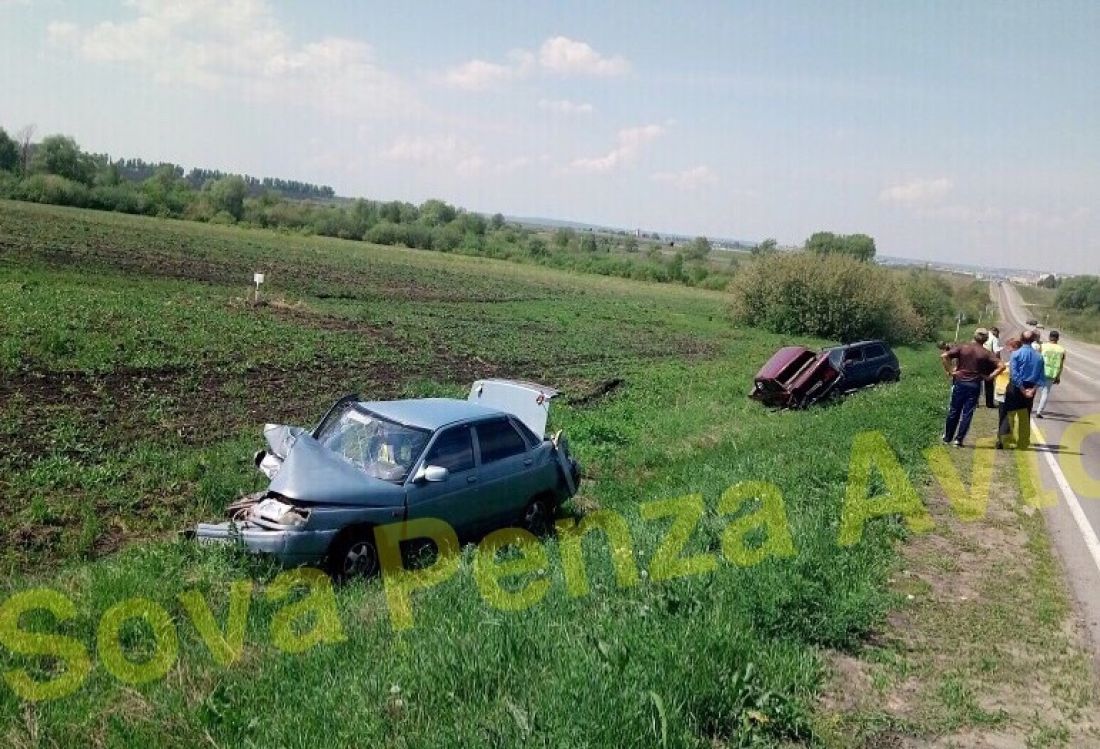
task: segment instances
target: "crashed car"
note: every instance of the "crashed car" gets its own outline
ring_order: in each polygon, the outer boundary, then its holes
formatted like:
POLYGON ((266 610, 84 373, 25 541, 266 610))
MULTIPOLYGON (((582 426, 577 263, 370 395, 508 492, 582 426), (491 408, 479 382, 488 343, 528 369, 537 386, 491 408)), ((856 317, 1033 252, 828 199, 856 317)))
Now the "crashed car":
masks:
POLYGON ((787 346, 778 350, 758 372, 754 379, 754 384, 750 397, 767 405, 782 408, 797 408, 807 406, 826 396, 840 380, 840 371, 828 357, 803 346, 787 346))
POLYGON ((870 340, 826 348, 816 352, 804 346, 787 346, 779 349, 757 373, 750 397, 767 405, 780 408, 802 408, 835 394, 849 391, 881 382, 895 381, 900 378, 901 368, 896 356, 884 341, 870 340))
POLYGON ((538 533, 548 530, 558 505, 576 493, 581 472, 560 432, 550 439, 544 436, 551 401, 558 391, 538 384, 506 380, 476 381, 467 399, 433 398, 367 402, 351 395, 337 401, 314 429, 268 424, 263 431, 269 448, 256 454, 256 466, 271 479, 267 489, 229 505, 226 522, 198 524, 193 533, 198 542, 241 543, 249 551, 270 554, 286 565, 318 564, 338 579, 375 574, 379 565, 373 530, 378 525, 429 517, 447 522, 461 539, 474 539, 493 529, 516 526, 538 533))

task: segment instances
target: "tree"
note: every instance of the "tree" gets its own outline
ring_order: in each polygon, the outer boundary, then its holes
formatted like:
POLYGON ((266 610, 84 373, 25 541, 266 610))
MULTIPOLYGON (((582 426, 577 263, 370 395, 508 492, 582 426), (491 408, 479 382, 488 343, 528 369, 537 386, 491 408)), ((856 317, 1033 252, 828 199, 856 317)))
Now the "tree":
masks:
POLYGON ((36 126, 32 124, 23 127, 16 133, 16 140, 19 147, 20 172, 24 176, 28 175, 30 164, 31 142, 34 136, 36 130, 36 126))
POLYGON ((639 242, 635 236, 628 236, 624 241, 623 246, 624 250, 629 253, 637 253, 639 250, 639 242))
POLYGON ((420 219, 429 226, 440 226, 449 223, 454 220, 457 214, 454 207, 441 200, 435 199, 429 199, 420 206, 419 213, 420 219))
POLYGON ((554 244, 561 249, 566 249, 569 245, 573 235, 573 230, 564 227, 556 230, 554 234, 554 244))
POLYGON ((862 261, 869 261, 873 259, 876 253, 874 239, 864 234, 840 235, 829 232, 815 232, 805 243, 805 249, 810 252, 823 255, 832 254, 845 254, 862 261))
POLYGON ((94 176, 94 163, 89 156, 83 153, 72 138, 61 135, 52 135, 45 138, 35 150, 32 167, 33 171, 57 175, 80 183, 90 185, 94 176))
POLYGON ((710 242, 705 236, 699 236, 692 240, 689 244, 686 250, 686 258, 694 260, 701 260, 706 258, 711 251, 712 247, 710 242))
POLYGON ((597 242, 593 234, 589 232, 585 234, 581 241, 581 247, 582 251, 594 253, 598 250, 597 242))
POLYGON ((241 177, 235 175, 216 180, 209 185, 210 198, 216 210, 224 211, 238 221, 243 214, 244 200, 247 193, 247 186, 241 177))
POLYGON ((0 171, 15 171, 19 165, 19 149, 17 144, 7 133, 3 128, 0 128, 0 171))
POLYGON ((777 251, 777 240, 773 238, 767 238, 751 249, 751 255, 758 256, 765 255, 777 251))
POLYGON ((534 257, 542 257, 548 254, 547 245, 544 239, 536 235, 531 237, 530 238, 527 243, 528 252, 534 257))
POLYGON ((500 213, 495 213, 490 220, 490 224, 492 228, 496 230, 500 229, 504 226, 505 222, 504 216, 500 213))

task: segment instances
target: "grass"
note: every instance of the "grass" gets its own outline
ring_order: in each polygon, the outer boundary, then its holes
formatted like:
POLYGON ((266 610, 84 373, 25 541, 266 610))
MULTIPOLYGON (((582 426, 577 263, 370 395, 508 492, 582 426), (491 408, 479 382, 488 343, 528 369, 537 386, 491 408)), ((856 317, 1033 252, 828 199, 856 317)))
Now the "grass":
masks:
MULTIPOLYGON (((397 746, 769 746, 822 743, 814 714, 831 649, 853 650, 881 625, 897 594, 888 586, 903 528, 895 519, 873 520, 858 546, 838 547, 836 537, 852 441, 863 430, 881 430, 914 481, 926 475, 920 452, 935 436, 942 414, 943 376, 931 347, 899 350, 905 373, 901 385, 873 389, 807 412, 768 412, 744 397, 752 374, 782 338, 730 325, 726 295, 561 272, 488 260, 249 230, 0 202, 1 493, 7 500, 0 542, 4 595, 44 584, 72 598, 78 614, 57 626, 37 616, 32 624, 75 637, 96 660, 96 631, 104 611, 130 596, 148 597, 172 613, 180 654, 166 678, 136 687, 119 682, 99 663, 80 691, 61 700, 29 705, 0 685, 0 734, 8 745, 250 745, 381 744, 397 746), (263 422, 309 423, 338 395, 354 390, 375 397, 461 393, 473 377, 491 374, 530 378, 561 386, 573 397, 553 414, 585 466, 585 486, 566 511, 614 510, 627 518, 641 569, 648 570, 669 521, 642 521, 639 503, 698 493, 707 509, 684 554, 715 553, 726 522, 714 509, 723 490, 741 480, 769 480, 782 490, 797 555, 744 568, 720 562, 709 574, 620 589, 598 541, 586 541, 591 592, 582 598, 566 595, 556 540, 547 540, 547 597, 527 610, 506 613, 484 604, 472 579, 473 550, 465 550, 457 576, 415 598, 415 628, 394 633, 378 580, 337 590, 336 605, 346 640, 289 656, 271 645, 271 619, 285 605, 253 596, 242 660, 227 670, 216 665, 175 599, 184 589, 202 590, 224 623, 230 582, 245 577, 269 583, 275 571, 231 554, 173 540, 172 531, 213 515, 243 491, 262 487, 249 461, 263 422), (246 303, 252 271, 268 273, 264 305, 246 303), (614 377, 624 384, 598 399, 583 398, 614 377)), ((0 649, 0 666, 49 673, 56 663, 0 649)), ((152 647, 151 631, 135 626, 122 634, 133 658, 152 647)))
POLYGON ((1060 330, 1078 339, 1100 345, 1100 315, 1088 311, 1058 309, 1054 304, 1056 290, 1032 286, 1017 285, 1016 287, 1028 309, 1047 330, 1060 330))
MULTIPOLYGON (((857 655, 835 655, 823 725, 832 745, 839 747, 899 746, 899 737, 909 737, 905 745, 1066 747, 1095 745, 1100 738, 1100 714, 1087 636, 1076 614, 1041 513, 1021 499, 1012 452, 998 453, 989 505, 984 517, 964 523, 951 512, 944 497, 933 491, 929 503, 937 524, 936 531, 908 542, 891 577, 891 588, 906 599, 875 639, 857 655)), ((995 413, 980 408, 973 428, 978 437, 995 431, 995 413)), ((967 471, 973 450, 951 452, 957 470, 967 471)))

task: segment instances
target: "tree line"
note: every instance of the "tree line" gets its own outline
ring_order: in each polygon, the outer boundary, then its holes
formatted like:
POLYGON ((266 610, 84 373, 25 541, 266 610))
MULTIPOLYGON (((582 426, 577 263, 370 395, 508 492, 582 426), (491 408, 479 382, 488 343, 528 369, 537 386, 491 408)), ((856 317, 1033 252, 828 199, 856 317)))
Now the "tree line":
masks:
POLYGON ((733 264, 717 268, 710 258, 712 246, 704 236, 671 248, 653 234, 644 242, 625 232, 577 231, 567 227, 554 232, 508 223, 500 213, 489 216, 467 211, 434 198, 417 205, 408 202, 361 199, 335 201, 331 188, 272 178, 260 179, 203 169, 185 170, 172 162, 152 163, 137 159, 113 159, 84 152, 70 136, 52 135, 33 145, 28 138, 12 139, 0 128, 0 197, 109 211, 253 227, 446 252, 454 252, 533 262, 553 267, 653 281, 723 289, 732 277, 733 264))
POLYGON ((1057 291, 1055 297, 1055 306, 1061 309, 1070 310, 1100 312, 1100 278, 1092 275, 1082 275, 1063 279, 1057 285, 1057 291))

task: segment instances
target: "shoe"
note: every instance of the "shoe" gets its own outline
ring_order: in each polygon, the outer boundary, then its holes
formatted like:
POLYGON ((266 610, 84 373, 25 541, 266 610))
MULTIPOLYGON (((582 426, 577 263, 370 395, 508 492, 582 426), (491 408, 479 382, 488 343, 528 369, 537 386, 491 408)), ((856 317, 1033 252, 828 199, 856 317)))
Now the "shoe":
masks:
POLYGON ((953 442, 953 445, 957 448, 961 448, 965 445, 963 445, 963 441, 960 439, 958 439, 953 442))
POLYGON ((1044 415, 1040 412, 1036 412, 1034 416, 1038 419, 1043 419, 1044 417, 1044 415))
POLYGON ((951 444, 951 440, 950 440, 945 436, 941 436, 941 440, 942 444, 946 445, 950 445, 951 444))
POLYGON ((1002 441, 998 440, 995 446, 997 450, 1003 450, 1004 448, 1002 441))

